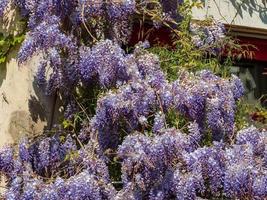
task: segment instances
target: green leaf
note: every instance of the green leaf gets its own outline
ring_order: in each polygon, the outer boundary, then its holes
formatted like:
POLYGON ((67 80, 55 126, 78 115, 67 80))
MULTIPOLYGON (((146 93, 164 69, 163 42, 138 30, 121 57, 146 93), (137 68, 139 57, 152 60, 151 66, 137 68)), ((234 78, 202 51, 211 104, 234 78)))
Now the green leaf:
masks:
POLYGON ((19 44, 23 42, 25 38, 25 35, 24 34, 19 36, 14 37, 12 45, 19 44))
POLYGON ((0 57, 0 64, 5 62, 6 60, 6 56, 2 56, 4 57, 0 57))
POLYGON ((6 41, 4 40, 0 40, 0 46, 4 46, 6 43, 6 41))
POLYGON ((64 129, 71 127, 72 127, 72 123, 68 120, 65 120, 62 122, 64 129))

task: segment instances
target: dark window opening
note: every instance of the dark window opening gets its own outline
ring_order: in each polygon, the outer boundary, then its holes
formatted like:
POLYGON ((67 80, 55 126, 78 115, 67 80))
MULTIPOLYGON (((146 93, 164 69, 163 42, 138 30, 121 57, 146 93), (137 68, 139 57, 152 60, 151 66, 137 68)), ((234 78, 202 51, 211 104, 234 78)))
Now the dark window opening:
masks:
POLYGON ((246 91, 245 96, 246 99, 251 103, 253 103, 260 99, 261 99, 261 103, 265 106, 267 106, 267 77, 266 72, 267 66, 267 62, 263 62, 252 60, 243 60, 236 63, 235 66, 231 67, 231 72, 239 76, 241 80, 242 80, 246 91))

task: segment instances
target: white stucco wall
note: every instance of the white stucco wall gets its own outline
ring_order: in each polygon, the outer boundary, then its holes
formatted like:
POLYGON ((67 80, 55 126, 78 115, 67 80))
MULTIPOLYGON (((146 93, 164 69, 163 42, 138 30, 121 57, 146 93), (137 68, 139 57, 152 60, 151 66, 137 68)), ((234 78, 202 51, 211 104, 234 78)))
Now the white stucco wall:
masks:
MULTIPOLYGON (((53 98, 46 96, 42 89, 38 88, 34 78, 37 70, 38 62, 38 56, 35 57, 22 66, 18 66, 16 58, 19 48, 18 46, 12 49, 7 58, 6 63, 0 64, 0 147, 4 145, 4 144, 17 142, 20 138, 26 135, 33 135, 40 134, 47 125, 50 120, 51 114, 53 112, 51 108, 53 103, 53 98)), ((10 34, 15 35, 21 31, 21 25, 19 16, 15 10, 10 7, 5 14, 4 18, 0 19, 0 32, 6 35, 10 34)))
POLYGON ((44 101, 45 97, 39 90, 36 85, 34 81, 34 76, 36 69, 37 58, 30 61, 28 65, 22 66, 19 67, 16 61, 15 56, 16 58, 17 49, 14 49, 10 54, 6 63, 0 65, 0 146, 1 146, 7 143, 11 143, 16 142, 25 135, 35 135, 42 131, 46 124, 46 120, 49 115, 49 111, 46 111, 47 107, 47 103, 44 101))
POLYGON ((204 9, 199 9, 195 8, 193 11, 193 15, 195 19, 201 20, 208 16, 212 16, 216 19, 224 23, 250 27, 254 28, 258 28, 267 29, 267 0, 264 4, 265 0, 245 0, 241 7, 237 5, 243 0, 203 0, 204 4, 204 9))

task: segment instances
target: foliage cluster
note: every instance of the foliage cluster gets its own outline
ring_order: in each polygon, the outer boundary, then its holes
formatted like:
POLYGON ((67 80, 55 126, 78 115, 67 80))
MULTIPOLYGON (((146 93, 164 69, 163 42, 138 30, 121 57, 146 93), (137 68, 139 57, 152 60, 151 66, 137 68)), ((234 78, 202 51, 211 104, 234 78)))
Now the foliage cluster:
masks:
POLYGON ((17 45, 21 44, 23 41, 25 36, 26 35, 22 34, 15 36, 11 35, 7 36, 4 36, 4 35, 0 33, 0 64, 6 62, 7 57, 10 52, 11 49, 17 45))
MULTIPOLYGON (((64 102, 65 116, 62 125, 36 138, 22 139, 18 146, 12 147, 8 146, 0 149, 0 171, 7 177, 7 191, 3 194, 5 199, 43 199, 88 199, 97 200, 105 199, 118 200, 131 199, 135 200, 148 199, 152 200, 175 199, 206 199, 219 198, 242 199, 264 199, 267 195, 267 136, 266 130, 258 129, 244 122, 243 117, 235 114, 245 112, 238 106, 244 92, 242 83, 238 77, 229 74, 228 68, 232 61, 232 53, 244 56, 249 54, 248 50, 243 51, 240 45, 226 35, 223 25, 209 19, 204 24, 192 23, 190 12, 193 6, 202 6, 198 1, 179 1, 129 0, 123 1, 103 0, 55 1, 13 0, 8 2, 18 6, 22 13, 28 20, 28 31, 18 56, 18 60, 21 65, 37 53, 43 56, 37 75, 39 86, 44 88, 48 95, 62 95, 64 102), (128 43, 133 25, 137 21, 140 25, 140 34, 142 39, 148 38, 151 31, 156 31, 161 27, 169 31, 173 43, 169 46, 163 47, 151 42, 137 41, 133 47, 128 43), (151 26, 151 30, 145 31, 144 26, 151 26)), ((0 15, 6 9, 0 8, 0 15)), ((4 0, 3 6, 9 1, 4 0)))

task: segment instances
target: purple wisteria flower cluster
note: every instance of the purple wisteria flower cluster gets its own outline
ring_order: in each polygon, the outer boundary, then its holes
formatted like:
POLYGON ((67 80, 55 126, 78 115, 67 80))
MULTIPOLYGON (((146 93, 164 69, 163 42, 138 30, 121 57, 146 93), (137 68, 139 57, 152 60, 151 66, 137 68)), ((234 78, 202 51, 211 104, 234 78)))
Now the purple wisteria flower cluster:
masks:
POLYGON ((0 17, 2 17, 3 16, 6 9, 8 5, 9 1, 10 0, 1 0, 0 5, 0 17))
POLYGON ((207 25, 205 25, 193 23, 190 24, 190 31, 192 34, 192 40, 196 47, 199 48, 204 48, 215 54, 216 54, 221 51, 220 46, 217 44, 220 44, 226 36, 226 31, 225 27, 223 23, 212 20, 211 24, 207 25))
POLYGON ((89 145, 78 151, 76 156, 71 159, 69 159, 62 169, 59 164, 66 161, 66 157, 60 157, 59 152, 69 156, 72 151, 76 150, 76 146, 70 136, 67 137, 65 142, 52 141, 56 139, 45 138, 40 143, 36 143, 29 145, 25 140, 21 141, 18 156, 12 155, 11 148, 2 149, 0 153, 1 165, 1 173, 4 173, 8 179, 8 188, 4 195, 4 198, 9 200, 14 199, 53 199, 57 200, 62 199, 90 199, 94 200, 111 199, 116 195, 116 190, 112 185, 109 178, 108 169, 105 163, 101 159, 94 156, 88 149, 89 145), (55 178, 49 180, 44 176, 48 173, 52 173, 55 178), (63 178, 57 175, 58 173, 62 173, 64 169, 66 172, 67 178, 63 178), (46 170, 40 171, 41 167, 46 170), (52 169, 57 169, 57 171, 53 171, 52 169), (63 170, 60 172, 59 169, 63 170))
MULTIPOLYGON (((79 112, 77 100, 71 97, 76 95, 80 97, 86 92, 90 94, 89 102, 79 104, 85 114, 92 106, 94 110, 83 119, 81 124, 74 122, 74 127, 52 131, 33 139, 22 139, 17 147, 6 146, 0 149, 0 174, 6 176, 6 189, 1 197, 8 200, 110 200, 168 200, 174 199, 183 200, 206 199, 237 199, 258 200, 267 198, 267 132, 251 126, 237 131, 235 124, 236 105, 244 92, 243 84, 236 75, 226 78, 219 77, 208 70, 193 72, 180 70, 175 81, 169 81, 161 68, 161 59, 147 50, 150 45, 146 42, 139 42, 133 49, 122 48, 131 33, 131 19, 140 2, 149 7, 149 1, 118 0, 9 0, 0 0, 0 16, 4 13, 8 4, 17 5, 24 16, 28 18, 28 33, 18 55, 18 60, 21 65, 35 55, 39 55, 41 60, 36 77, 40 86, 44 86, 49 95, 60 92, 68 105, 65 108, 65 116, 72 125, 71 116, 79 112), (183 127, 175 126, 171 114, 179 116, 184 122, 183 127), (94 94, 95 87, 101 92, 94 94), (95 100, 95 104, 91 105, 90 100, 95 100)), ((203 35, 192 35, 197 47, 210 46, 224 38, 224 26, 214 23, 206 27, 191 26, 192 32, 201 31, 203 35)), ((161 1, 166 16, 175 19, 173 6, 184 2, 180 1, 161 1)))
POLYGON ((54 170, 53 178, 47 179, 44 174, 49 172, 47 166, 55 164, 55 157, 54 138, 45 138, 38 143, 29 144, 25 139, 20 142, 18 156, 11 147, 5 147, 1 149, 0 154, 1 165, 0 170, 8 179, 8 188, 4 195, 5 199, 93 199, 115 199, 122 200, 126 198, 138 200, 147 199, 183 199, 216 198, 220 197, 234 199, 265 199, 267 194, 266 183, 267 179, 266 162, 267 134, 266 130, 260 131, 253 126, 239 131, 234 144, 229 144, 222 142, 214 142, 212 146, 200 147, 200 142, 192 139, 197 133, 191 130, 199 131, 191 126, 190 133, 186 134, 174 128, 162 128, 157 135, 147 136, 140 132, 135 132, 125 138, 123 142, 118 148, 118 158, 122 163, 121 171, 122 189, 116 190, 111 181, 106 159, 96 154, 98 151, 96 145, 93 141, 78 150, 72 138, 68 135, 65 140, 57 143, 57 152, 63 151, 68 152, 68 156, 73 155, 71 159, 61 158, 61 162, 66 162, 61 172, 66 171, 64 178, 54 170), (36 171, 35 167, 42 167, 47 169, 41 172, 36 171))
POLYGON ((69 0, 64 1, 44 0, 6 0, 0 2, 0 16, 2 16, 8 5, 13 5, 17 6, 23 15, 28 18, 28 32, 20 50, 18 54, 18 63, 23 64, 34 55, 42 55, 43 60, 40 64, 37 76, 38 82, 46 86, 47 93, 52 94, 61 90, 65 91, 73 89, 78 84, 79 76, 79 71, 78 67, 81 59, 79 49, 86 48, 87 45, 104 38, 109 38, 120 43, 125 43, 129 38, 131 31, 131 19, 135 10, 136 4, 134 0, 117 1, 113 0, 104 1, 100 0, 81 0, 77 1, 69 0))
POLYGON ((111 41, 106 40, 93 47, 87 54, 80 66, 84 81, 90 83, 99 83, 102 87, 109 88, 112 86, 117 90, 110 91, 98 99, 96 114, 92 119, 90 123, 92 129, 92 133, 96 133, 99 137, 100 146, 107 147, 116 146, 119 141, 118 139, 122 128, 125 133, 130 133, 136 130, 145 129, 149 127, 148 121, 155 115, 154 124, 154 129, 160 130, 166 123, 164 117, 171 110, 184 115, 189 121, 197 123, 200 130, 203 134, 208 130, 212 131, 213 138, 218 141, 232 137, 234 133, 234 120, 236 105, 236 101, 242 96, 244 89, 239 78, 233 75, 230 79, 224 79, 217 76, 206 70, 201 71, 194 74, 185 72, 174 82, 169 82, 160 68, 160 63, 158 57, 150 53, 138 49, 132 54, 127 55, 118 46, 113 45, 111 41), (161 113, 161 118, 157 113, 161 113))
POLYGON ((190 136, 186 136, 178 130, 172 129, 168 129, 162 130, 162 135, 157 135, 151 138, 138 133, 127 137, 119 148, 119 156, 123 160, 122 169, 122 179, 125 185, 132 185, 132 193, 145 199, 196 199, 199 197, 211 199, 213 197, 227 197, 231 199, 266 199, 267 191, 266 183, 267 179, 266 163, 263 162, 264 158, 264 148, 266 148, 266 131, 260 132, 255 127, 250 127, 239 132, 236 144, 232 145, 226 145, 225 143, 215 142, 212 147, 192 148, 193 144, 190 141, 190 136), (260 147, 261 151, 254 150, 260 147))

